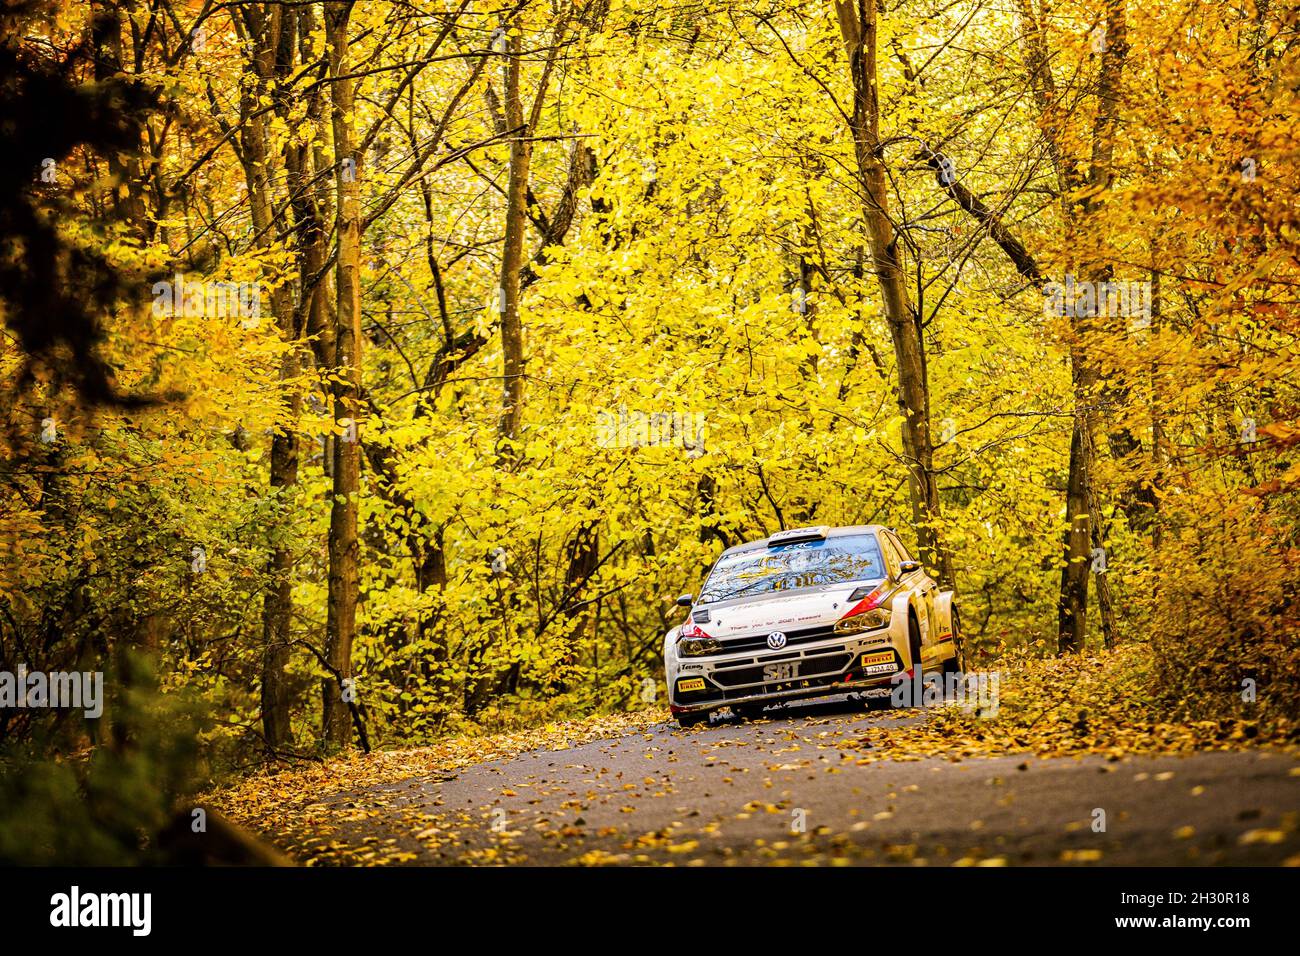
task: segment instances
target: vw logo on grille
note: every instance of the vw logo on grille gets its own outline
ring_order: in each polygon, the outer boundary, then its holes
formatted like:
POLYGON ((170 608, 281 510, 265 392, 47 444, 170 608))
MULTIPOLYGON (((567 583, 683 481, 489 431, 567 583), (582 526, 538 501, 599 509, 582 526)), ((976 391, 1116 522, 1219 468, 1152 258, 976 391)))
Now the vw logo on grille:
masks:
POLYGON ((767 637, 766 642, 769 648, 774 649, 779 649, 785 646, 787 639, 786 635, 782 632, 771 632, 767 637))

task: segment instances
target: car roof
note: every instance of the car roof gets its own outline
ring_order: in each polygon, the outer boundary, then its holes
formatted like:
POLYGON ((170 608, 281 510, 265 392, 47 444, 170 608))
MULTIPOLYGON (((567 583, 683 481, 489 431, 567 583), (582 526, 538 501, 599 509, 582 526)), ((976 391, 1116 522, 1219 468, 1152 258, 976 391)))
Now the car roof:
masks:
MULTIPOLYGON (((862 525, 831 527, 827 530, 826 539, 849 536, 868 534, 877 534, 884 531, 893 531, 884 525, 873 524, 871 525, 862 525)), ((722 553, 725 555, 766 548, 769 538, 765 538, 740 544, 727 549, 722 553)))

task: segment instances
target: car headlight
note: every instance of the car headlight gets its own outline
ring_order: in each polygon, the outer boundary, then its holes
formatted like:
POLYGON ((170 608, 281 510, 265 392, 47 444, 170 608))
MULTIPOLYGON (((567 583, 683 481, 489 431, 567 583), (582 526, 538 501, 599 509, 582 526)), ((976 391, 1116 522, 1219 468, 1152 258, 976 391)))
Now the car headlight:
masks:
POLYGON ((879 629, 889 626, 891 619, 891 612, 887 608, 879 607, 845 618, 835 624, 834 630, 835 634, 852 634, 879 629))
POLYGON ((718 652, 721 648, 721 643, 710 637, 689 637, 680 639, 677 646, 678 654, 682 656, 700 656, 718 652))
POLYGON ((677 640, 677 647, 678 655, 687 657, 700 656, 720 651, 722 647, 721 643, 712 637, 693 619, 689 619, 680 629, 677 640))

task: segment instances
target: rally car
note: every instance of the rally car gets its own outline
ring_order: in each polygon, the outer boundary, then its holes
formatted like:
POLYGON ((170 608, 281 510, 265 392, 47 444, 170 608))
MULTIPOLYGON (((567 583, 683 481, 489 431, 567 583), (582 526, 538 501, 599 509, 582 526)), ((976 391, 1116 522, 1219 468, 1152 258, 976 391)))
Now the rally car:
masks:
POLYGON ((725 707, 738 716, 756 713, 771 703, 851 693, 864 697, 887 695, 896 674, 957 669, 957 618, 952 590, 941 590, 903 545, 893 528, 867 526, 799 528, 727 549, 715 562, 699 595, 681 595, 676 604, 690 609, 686 620, 666 633, 663 658, 672 714, 683 727, 706 721, 714 711, 725 707))

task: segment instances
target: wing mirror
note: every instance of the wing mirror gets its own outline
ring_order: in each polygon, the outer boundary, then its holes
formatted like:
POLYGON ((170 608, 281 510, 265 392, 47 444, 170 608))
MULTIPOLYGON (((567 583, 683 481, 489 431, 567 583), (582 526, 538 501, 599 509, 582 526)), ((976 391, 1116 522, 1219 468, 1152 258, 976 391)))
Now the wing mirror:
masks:
POLYGON ((694 596, 690 593, 679 596, 676 600, 676 605, 680 607, 688 608, 692 606, 694 601, 694 596))
POLYGON ((922 566, 920 562, 912 560, 900 562, 899 571, 901 577, 912 573, 921 570, 922 566))

